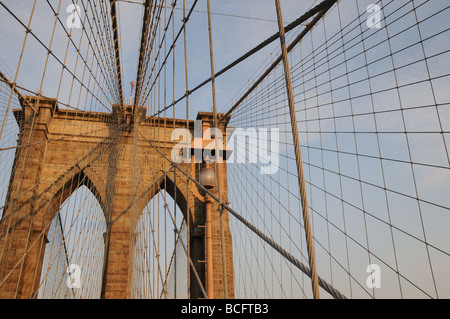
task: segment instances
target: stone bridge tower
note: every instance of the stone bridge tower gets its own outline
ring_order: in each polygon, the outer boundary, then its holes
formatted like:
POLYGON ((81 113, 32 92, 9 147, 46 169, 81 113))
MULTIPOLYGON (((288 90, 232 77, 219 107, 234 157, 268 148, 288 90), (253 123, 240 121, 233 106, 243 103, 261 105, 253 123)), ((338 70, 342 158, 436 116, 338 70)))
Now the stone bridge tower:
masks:
MULTIPOLYGON (((107 226, 105 236, 105 254, 102 285, 102 298, 130 298, 134 240, 133 235, 139 216, 150 199, 163 188, 175 199, 186 218, 190 213, 190 257, 204 286, 206 287, 205 246, 205 194, 192 182, 188 184, 186 176, 177 171, 169 161, 155 160, 162 157, 154 148, 158 149, 169 158, 175 141, 170 140, 173 128, 179 127, 190 128, 193 137, 194 121, 146 117, 146 108, 140 107, 135 110, 134 123, 131 123, 132 108, 126 105, 125 109, 115 106, 112 113, 99 113, 74 110, 59 110, 57 100, 41 97, 26 97, 27 101, 21 101, 22 108, 13 111, 19 125, 20 133, 2 221, 0 225, 0 283, 0 298, 36 298, 39 284, 49 225, 61 205, 81 185, 88 187, 97 199, 104 213, 107 226), (141 178, 135 167, 149 167, 154 175, 150 178, 141 178)), ((221 244, 218 205, 214 202, 212 212, 212 234, 214 281, 214 297, 224 298, 221 244)), ((226 276, 229 299, 234 297, 232 244, 227 212, 223 212, 226 276)), ((198 180, 201 163, 181 163, 178 167, 198 180)), ((191 270, 190 279, 190 298, 202 298, 201 290, 191 270)), ((228 202, 227 193, 226 163, 222 163, 220 183, 224 202, 228 202)), ((212 124, 212 113, 199 113, 198 119, 202 120, 205 127, 212 124)), ((211 191, 217 193, 217 185, 211 191)))

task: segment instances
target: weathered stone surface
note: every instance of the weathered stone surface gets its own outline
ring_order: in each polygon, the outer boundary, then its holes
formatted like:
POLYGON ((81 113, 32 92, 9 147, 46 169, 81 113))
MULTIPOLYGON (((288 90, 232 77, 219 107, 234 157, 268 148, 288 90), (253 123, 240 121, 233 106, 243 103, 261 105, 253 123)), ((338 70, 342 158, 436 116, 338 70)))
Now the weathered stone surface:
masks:
MULTIPOLYGON (((135 112, 135 123, 130 124, 131 107, 122 110, 116 105, 110 114, 58 109, 56 100, 39 97, 29 97, 30 102, 36 107, 37 115, 25 103, 22 110, 13 110, 20 128, 19 146, 17 150, 2 222, 0 226, 0 284, 0 298, 35 298, 40 280, 46 237, 51 220, 64 201, 81 185, 88 187, 100 203, 109 226, 105 242, 107 250, 102 293, 103 298, 130 298, 132 272, 133 237, 136 224, 143 209, 157 192, 164 188, 176 201, 186 218, 189 211, 190 231, 190 256, 205 286, 205 274, 205 235, 204 231, 205 213, 204 194, 180 172, 174 173, 173 166, 156 151, 154 146, 170 159, 172 147, 177 141, 171 141, 172 128, 183 127, 193 131, 194 125, 192 121, 145 117, 145 108, 138 108, 135 112)), ((216 298, 224 298, 218 204, 214 204, 212 214, 214 289, 216 298)), ((228 290, 228 298, 234 298, 232 242, 227 212, 223 212, 223 219, 228 290)), ((191 270, 190 298, 202 298, 201 291, 191 270)), ((226 165, 222 163, 221 185, 223 201, 228 202, 227 193, 226 165)), ((178 167, 198 177, 200 164, 182 164, 178 167)), ((198 116, 209 126, 212 121, 212 113, 202 113, 198 116)), ((217 187, 211 190, 217 194, 217 187)))

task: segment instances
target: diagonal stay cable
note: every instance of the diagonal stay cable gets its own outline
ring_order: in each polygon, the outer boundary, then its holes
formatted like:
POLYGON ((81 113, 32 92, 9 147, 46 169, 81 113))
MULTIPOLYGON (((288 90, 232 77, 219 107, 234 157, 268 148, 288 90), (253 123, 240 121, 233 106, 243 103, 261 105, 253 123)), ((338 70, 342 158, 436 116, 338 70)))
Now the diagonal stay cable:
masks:
MULTIPOLYGON (((195 267, 189 254, 185 244, 183 240, 180 235, 182 226, 179 229, 168 205, 167 200, 165 194, 163 194, 164 205, 168 212, 176 232, 178 234, 176 244, 174 250, 174 254, 178 242, 180 242, 184 251, 185 252, 192 270, 201 290, 204 297, 208 298, 206 291, 195 267)), ((166 177, 168 173, 172 168, 167 169, 164 173, 158 180, 157 178, 156 182, 152 185, 157 187, 158 191, 162 193, 161 183, 166 177)), ((144 150, 144 155, 146 160, 150 162, 150 159, 144 150)), ((155 173, 153 169, 151 174, 154 179, 155 177, 155 173)), ((141 197, 147 194, 148 190, 141 195, 141 197)), ((159 272, 160 271, 159 262, 158 263, 159 272)), ((166 277, 165 286, 167 279, 167 273, 166 277)), ((176 174, 176 171, 173 172, 176 174)), ((169 272, 169 270, 166 271, 169 272)), ((183 221, 182 224, 183 226, 183 221)))
MULTIPOLYGON (((186 24, 189 20, 192 13, 198 1, 199 0, 195 0, 190 9, 186 17, 181 21, 183 22, 169 49, 169 50, 166 54, 165 58, 161 64, 161 65, 157 74, 156 75, 152 84, 150 87, 149 92, 151 92, 153 87, 156 83, 156 82, 160 75, 168 58, 175 47, 175 45, 177 41, 184 29, 186 24)), ((152 116, 154 117, 159 114, 160 114, 169 108, 170 107, 167 107, 157 113, 156 113, 152 116)), ((135 105, 137 100, 138 102, 138 96, 136 96, 135 103, 135 105)), ((175 102, 171 104, 175 104, 175 102)))
MULTIPOLYGON (((221 121, 225 119, 245 100, 250 94, 272 71, 282 60, 282 53, 269 67, 253 84, 241 97, 229 110, 226 114, 221 121)), ((322 11, 317 14, 314 18, 296 38, 292 42, 287 48, 287 53, 289 53, 301 40, 314 26, 320 20, 336 1, 331 1, 332 3, 325 7, 322 11)))
POLYGON ((114 45, 116 61, 116 65, 118 82, 119 95, 121 104, 123 105, 124 101, 122 85, 122 77, 120 60, 119 45, 119 36, 117 19, 116 0, 111 0, 110 3, 111 9, 110 11, 112 20, 112 24, 114 40, 114 45))
MULTIPOLYGON (((322 13, 324 9, 326 13, 327 10, 338 0, 325 0, 304 14, 288 25, 284 28, 285 32, 289 32, 309 19, 314 16, 318 13, 322 13)), ((279 38, 279 33, 277 32, 243 55, 213 75, 215 79, 216 78, 240 63, 267 46, 279 38)), ((154 116, 160 114, 176 104, 191 94, 205 85, 212 81, 212 76, 201 83, 191 90, 187 91, 184 95, 175 101, 171 104, 165 107, 153 115, 154 116)), ((308 26, 308 30, 313 26, 312 23, 308 26)), ((295 44, 299 41, 294 41, 295 44)), ((319 15, 322 16, 323 14, 319 15)))
MULTIPOLYGON (((270 238, 258 229, 244 218, 238 213, 231 208, 224 204, 220 204, 218 198, 194 179, 187 173, 180 168, 176 163, 172 161, 166 156, 149 140, 138 130, 138 132, 149 145, 153 148, 165 159, 184 175, 210 196, 225 209, 256 234, 267 243, 271 246, 295 266, 308 276, 311 277, 311 270, 270 238)), ((336 299, 346 299, 346 297, 341 293, 324 280, 318 276, 319 284, 320 288, 321 287, 336 299)))
POLYGON ((150 0, 146 0, 144 6, 145 6, 142 26, 141 39, 141 46, 139 54, 138 69, 137 75, 136 78, 136 92, 135 101, 135 105, 137 101, 140 94, 141 80, 142 65, 143 63, 144 53, 146 48, 148 28, 149 28, 149 23, 150 9, 152 5, 152 1, 150 0))
MULTIPOLYGON (((21 208, 28 203, 33 200, 37 200, 42 197, 45 193, 49 192, 56 184, 64 180, 64 177, 88 165, 99 158, 106 149, 111 146, 111 141, 117 138, 121 132, 121 128, 117 127, 110 136, 106 137, 100 142, 91 150, 86 154, 81 157, 78 161, 67 170, 60 175, 55 181, 55 182, 47 187, 34 198, 31 198, 23 202, 17 209, 21 208), (101 152, 94 157, 90 159, 97 151, 101 152), (85 161, 90 160, 87 162, 85 161)), ((17 201, 24 193, 28 192, 42 184, 46 179, 45 179, 38 183, 37 183, 32 187, 26 190, 22 193, 18 195, 14 198, 4 203, 4 204, 0 209, 3 209, 7 206, 17 201)), ((10 218, 14 215, 14 211, 8 215, 4 215, 0 221, 0 225, 10 218)), ((29 214, 18 221, 14 227, 21 223, 23 219, 28 217, 34 215, 34 212, 30 212, 29 214)), ((48 200, 43 203, 39 209, 45 206, 49 201, 48 200)), ((3 234, 0 234, 0 240, 3 236, 3 234)), ((57 174, 60 171, 56 171, 57 174)))
POLYGON ((36 110, 34 106, 30 104, 28 100, 17 90, 17 85, 16 87, 15 83, 11 82, 11 80, 7 78, 5 74, 0 71, 0 79, 8 85, 10 86, 10 87, 13 91, 18 97, 19 101, 24 101, 36 114, 36 110))

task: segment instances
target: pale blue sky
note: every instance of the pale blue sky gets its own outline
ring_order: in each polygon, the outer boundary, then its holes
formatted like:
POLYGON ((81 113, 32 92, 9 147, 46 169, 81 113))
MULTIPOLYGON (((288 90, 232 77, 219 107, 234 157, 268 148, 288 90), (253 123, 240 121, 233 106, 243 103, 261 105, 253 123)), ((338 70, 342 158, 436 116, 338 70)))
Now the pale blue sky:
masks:
MULTIPOLYGON (((447 0, 382 1, 362 0, 340 0, 340 12, 335 6, 293 53, 291 63, 297 112, 318 260, 319 274, 348 296, 367 297, 365 282, 368 253, 356 243, 370 246, 372 262, 381 264, 384 286, 374 294, 378 297, 400 297, 398 278, 392 270, 397 262, 399 271, 430 295, 436 298, 428 261, 430 257, 440 298, 449 296, 450 239, 448 230, 450 223, 450 175, 447 146, 450 142, 450 96, 448 86, 450 70, 450 13, 447 0), (374 2, 385 5, 381 29, 368 30, 365 24, 367 6, 374 2), (430 248, 428 255, 422 242, 425 230, 427 242, 443 251, 430 248), (350 291, 347 266, 359 284, 352 282, 350 291), (411 5, 417 8, 418 29, 411 5), (326 34, 328 51, 322 50, 326 34), (328 248, 336 259, 329 261, 328 248), (339 47, 344 41, 345 55, 339 47), (346 29, 340 34, 340 24, 346 29), (393 246, 397 249, 395 261, 393 246)), ((258 176, 258 167, 236 163, 228 169, 231 205, 264 231, 273 231, 272 236, 306 263, 304 233, 299 231, 300 216, 294 155, 290 146, 281 145, 280 172, 272 176, 258 176), (289 191, 280 192, 279 183, 289 191)), ((220 15, 212 15, 215 69, 219 70, 277 31, 275 5, 273 0, 211 0, 211 12, 251 17, 243 18, 220 15)), ((282 141, 291 144, 282 73, 279 67, 271 80, 262 84, 278 98, 275 102, 267 97, 253 105, 254 98, 264 96, 262 89, 252 94, 229 124, 234 126, 251 127, 268 127, 276 125, 283 130, 282 141), (255 110, 265 110, 272 107, 273 112, 258 117, 255 110), (276 90, 270 86, 277 77, 279 85, 276 90)), ((218 109, 225 112, 245 89, 279 55, 279 40, 218 78, 216 84, 218 109)), ((118 3, 124 97, 129 98, 130 81, 136 80, 143 6, 127 3, 118 3)), ((187 25, 187 49, 190 89, 210 77, 207 14, 195 11, 187 25)), ((0 33, 0 68, 10 77, 14 76, 25 31, 4 9, 0 7, 0 28, 9 31, 0 33)), ((39 89, 46 52, 31 36, 27 44, 17 83, 32 91, 39 89)), ((270 264, 271 251, 241 229, 234 221, 236 261, 244 263, 244 250, 270 264), (251 239, 260 246, 250 247, 251 239)), ((84 110, 107 111, 109 95, 99 94, 100 102, 84 104, 75 93, 69 98, 72 80, 66 71, 58 100, 84 110)), ((39 0, 31 28, 45 44, 49 43, 54 19, 48 5, 39 0)), ((190 118, 194 119, 198 111, 210 111, 212 107, 211 86, 207 85, 190 96, 190 118)), ((292 21, 320 1, 282 0, 282 7, 285 23, 292 21)), ((42 90, 45 96, 56 97, 62 66, 50 59, 42 90)), ((183 44, 181 35, 176 48, 176 100, 185 93, 183 44)), ((33 0, 4 0, 5 4, 24 22, 28 21, 33 0)), ((293 291, 295 296, 301 296, 288 268, 275 253, 276 268, 285 272, 283 289, 293 291)), ((9 115, 5 135, 1 137, 0 147, 15 145, 15 120, 9 115)), ((63 61, 67 37, 58 27, 52 51, 63 61)), ((0 155, 3 162, 0 180, 6 186, 13 152, 4 150, 0 155)), ((404 297, 426 297, 403 278, 400 280, 404 297)), ((172 56, 168 64, 167 105, 172 102, 172 56)), ((252 263, 238 277, 252 272, 256 279, 265 272, 252 263)), ((75 69, 76 52, 71 48, 66 61, 69 69, 75 69)), ((176 118, 185 118, 185 101, 176 105, 176 118)), ((182 10, 175 10, 175 31, 181 26, 182 10)), ((262 297, 265 287, 256 286, 248 290, 262 297)), ((70 0, 61 1, 61 19, 70 13, 64 12, 70 0)), ((206 1, 199 1, 195 10, 206 11, 206 1)), ((284 297, 272 273, 273 289, 284 297)), ((288 43, 298 32, 298 28, 287 35, 288 43)), ((73 28, 73 38, 78 40, 81 31, 73 28)), ((82 68, 78 66, 76 74, 82 78, 82 68)), ((186 4, 187 11, 194 1, 188 0, 186 4)), ((164 107, 162 90, 160 108, 164 107)), ((5 110, 2 105, 0 112, 2 119, 5 110)), ((74 92, 80 89, 75 82, 74 92)))

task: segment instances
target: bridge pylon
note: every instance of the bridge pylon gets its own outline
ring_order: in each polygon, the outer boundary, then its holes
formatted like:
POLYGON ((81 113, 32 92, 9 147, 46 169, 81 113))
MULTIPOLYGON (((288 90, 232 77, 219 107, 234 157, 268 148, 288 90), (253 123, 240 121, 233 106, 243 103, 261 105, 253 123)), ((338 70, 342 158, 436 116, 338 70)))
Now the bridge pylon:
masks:
MULTIPOLYGON (((189 225, 188 249, 190 258, 201 283, 197 279, 191 266, 189 277, 189 298, 204 298, 201 287, 206 288, 207 268, 205 264, 206 254, 205 234, 206 212, 206 194, 180 171, 187 172, 198 181, 202 163, 177 163, 177 170, 172 162, 163 159, 156 149, 170 159, 173 146, 178 142, 170 139, 174 128, 188 128, 194 137, 194 121, 146 117, 146 107, 114 106, 111 113, 89 112, 67 109, 58 109, 58 100, 36 96, 29 96, 26 103, 22 101, 22 108, 13 111, 20 130, 6 201, 0 226, 0 298, 34 298, 38 296, 45 250, 49 240, 47 236, 50 224, 63 203, 81 186, 86 186, 96 198, 103 210, 106 226, 101 298, 131 298, 133 254, 135 229, 140 215, 150 200, 160 191, 164 190, 175 199, 189 225), (152 175, 138 173, 143 167, 152 175)), ((222 265, 226 264, 226 276, 229 299, 234 297, 232 241, 227 212, 223 212, 225 251, 221 251, 219 204, 214 202, 211 209, 212 259, 214 274, 214 298, 224 298, 222 265)), ((228 202, 227 192, 226 162, 224 162, 220 181, 223 201, 228 202)), ((213 113, 198 113, 204 129, 212 125, 213 113)), ((217 185, 209 191, 217 192, 217 185)))

